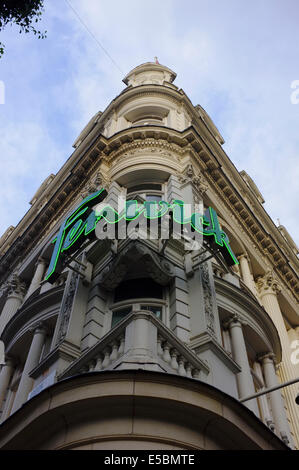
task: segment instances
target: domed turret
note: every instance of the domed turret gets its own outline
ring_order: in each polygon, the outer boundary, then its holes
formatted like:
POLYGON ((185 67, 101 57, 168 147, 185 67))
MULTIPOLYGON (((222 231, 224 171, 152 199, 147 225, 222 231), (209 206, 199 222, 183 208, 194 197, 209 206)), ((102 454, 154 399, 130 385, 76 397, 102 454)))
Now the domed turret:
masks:
POLYGON ((140 65, 136 67, 131 71, 127 74, 123 81, 126 85, 134 87, 146 84, 156 84, 161 85, 170 84, 174 81, 176 77, 176 73, 167 67, 160 64, 156 61, 157 62, 148 62, 140 65))

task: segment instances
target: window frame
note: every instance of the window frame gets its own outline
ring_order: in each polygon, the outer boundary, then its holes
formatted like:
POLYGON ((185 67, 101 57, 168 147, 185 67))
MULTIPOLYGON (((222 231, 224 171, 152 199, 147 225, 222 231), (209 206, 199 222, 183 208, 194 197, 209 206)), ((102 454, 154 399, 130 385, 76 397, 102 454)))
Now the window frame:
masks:
MULTIPOLYGON (((149 297, 144 298, 134 298, 117 302, 113 302, 108 309, 108 315, 109 319, 108 323, 109 325, 108 332, 112 327, 113 313, 117 311, 128 307, 132 307, 132 312, 141 311, 141 305, 144 305, 156 307, 161 307, 161 318, 158 319, 166 325, 167 314, 166 309, 167 311, 167 300, 163 299, 157 299, 149 297)), ((113 328, 116 326, 114 324, 113 328)))

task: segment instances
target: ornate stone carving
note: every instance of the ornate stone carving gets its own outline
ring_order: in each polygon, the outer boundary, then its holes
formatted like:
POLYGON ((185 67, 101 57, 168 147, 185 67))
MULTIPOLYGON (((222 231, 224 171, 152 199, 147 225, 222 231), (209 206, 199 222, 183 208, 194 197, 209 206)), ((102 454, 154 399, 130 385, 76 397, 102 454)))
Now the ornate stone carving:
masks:
POLYGON ((11 280, 7 282, 6 286, 8 295, 18 295, 22 296, 25 294, 26 290, 26 286, 25 282, 20 279, 16 274, 14 274, 11 280))
POLYGON ((215 336, 216 335, 215 328, 215 321, 213 305, 213 298, 211 285, 211 281, 208 267, 208 263, 202 263, 200 268, 201 272, 202 285, 203 289, 204 299, 205 314, 206 318, 207 329, 209 333, 215 336))
POLYGON ((169 159, 175 159, 179 161, 182 156, 185 152, 180 146, 174 143, 170 143, 166 140, 158 138, 145 138, 142 140, 133 140, 132 142, 124 143, 116 150, 114 149, 109 151, 109 157, 107 154, 107 162, 109 163, 113 161, 114 164, 127 158, 133 156, 147 152, 156 153, 159 157, 162 156, 169 159))
POLYGON ((208 188, 208 184, 206 179, 200 174, 195 174, 195 172, 192 164, 188 164, 183 173, 177 173, 177 176, 181 184, 191 182, 201 197, 204 195, 208 188))
POLYGON ((103 173, 100 171, 98 171, 93 179, 86 184, 83 189, 81 193, 81 197, 84 199, 85 198, 90 194, 95 192, 104 187, 105 187, 109 186, 109 182, 110 183, 108 179, 104 177, 103 173))
MULTIPOLYGON (((70 316, 72 309, 76 291, 80 275, 76 272, 72 272, 70 282, 67 291, 65 291, 65 297, 64 297, 60 312, 60 321, 58 335, 57 334, 56 344, 60 343, 66 335, 70 316)), ((76 269, 78 269, 80 265, 75 265, 76 269)))
POLYGON ((233 323, 237 324, 237 322, 240 326, 242 325, 246 325, 246 323, 242 320, 238 314, 234 313, 233 314, 228 317, 228 318, 223 321, 222 325, 224 329, 229 329, 232 324, 233 323))
POLYGON ((174 275, 174 269, 170 262, 162 259, 148 247, 145 246, 138 241, 131 241, 125 249, 124 249, 117 255, 116 259, 107 265, 102 272, 99 281, 107 290, 113 290, 122 280, 132 264, 132 260, 136 261, 140 261, 143 265, 147 274, 151 277, 158 283, 166 286, 174 275))
POLYGON ((274 276, 273 271, 269 270, 264 276, 260 276, 256 279, 256 283, 258 288, 259 294, 263 296, 264 295, 268 293, 271 294, 278 294, 281 290, 281 288, 278 281, 276 280, 274 276))

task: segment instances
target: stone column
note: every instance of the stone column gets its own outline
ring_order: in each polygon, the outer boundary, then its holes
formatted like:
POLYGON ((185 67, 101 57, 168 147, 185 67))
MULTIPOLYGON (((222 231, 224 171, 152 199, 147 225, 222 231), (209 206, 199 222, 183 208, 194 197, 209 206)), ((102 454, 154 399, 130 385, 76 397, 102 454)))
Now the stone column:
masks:
MULTIPOLYGON (((269 393, 273 417, 276 431, 278 435, 287 445, 291 444, 291 437, 289 428, 282 399, 280 390, 278 390, 273 392, 269 393)), ((278 385, 278 382, 275 370, 274 358, 274 354, 269 353, 260 357, 260 361, 262 362, 263 371, 267 388, 273 387, 278 385)))
POLYGON ((32 369, 33 369, 38 365, 45 339, 46 333, 45 327, 41 323, 35 328, 33 337, 27 358, 24 367, 19 385, 14 402, 12 409, 12 413, 22 406, 23 403, 26 402, 28 395, 31 390, 34 381, 29 375, 32 369))
MULTIPOLYGON (((253 381, 248 360, 246 347, 243 334, 241 321, 237 315, 233 315, 225 325, 229 330, 230 334, 233 357, 242 370, 237 374, 236 374, 238 391, 239 393, 239 398, 245 398, 245 397, 255 393, 255 390, 253 381)), ((251 409, 258 417, 259 415, 258 407, 256 401, 256 400, 250 400, 244 403, 249 409, 251 409)))
POLYGON ((46 261, 42 258, 38 258, 36 265, 36 267, 35 272, 31 281, 31 283, 27 292, 24 300, 27 300, 30 296, 39 286, 41 281, 42 281, 45 271, 46 265, 46 261))
POLYGON ((257 298, 257 292, 254 280, 250 270, 249 263, 247 255, 243 254, 238 257, 239 263, 240 261, 240 266, 242 277, 243 280, 246 285, 257 298))
POLYGON ((26 288, 25 284, 17 275, 13 275, 12 280, 7 283, 8 295, 4 306, 0 316, 0 337, 6 325, 10 320, 22 304, 24 295, 26 288))
POLYGON ((14 370, 14 365, 12 360, 8 358, 7 357, 6 363, 2 366, 0 374, 0 409, 1 409, 7 390, 7 388, 14 370))
MULTIPOLYGON (((285 382, 297 378, 298 376, 296 369, 296 365, 292 364, 291 359, 291 355, 293 351, 290 347, 290 343, 289 338, 279 304, 277 296, 281 290, 281 288, 278 282, 275 278, 273 272, 269 271, 264 276, 257 279, 257 284, 262 304, 274 323, 278 332, 280 338, 282 349, 282 361, 280 365, 280 374, 281 382, 285 382)), ((285 401, 290 413, 290 418, 293 430, 297 445, 299 448, 299 424, 298 407, 295 402, 297 391, 296 384, 288 386, 284 390, 285 401)))
MULTIPOLYGON (((274 422, 271 416, 271 412, 270 412, 266 395, 261 395, 263 396, 258 397, 258 400, 261 408, 264 421, 267 426, 274 432, 275 428, 274 422)), ((255 373, 263 385, 259 391, 260 391, 264 390, 265 386, 264 385, 264 380, 261 365, 258 361, 254 361, 253 368, 255 373)))

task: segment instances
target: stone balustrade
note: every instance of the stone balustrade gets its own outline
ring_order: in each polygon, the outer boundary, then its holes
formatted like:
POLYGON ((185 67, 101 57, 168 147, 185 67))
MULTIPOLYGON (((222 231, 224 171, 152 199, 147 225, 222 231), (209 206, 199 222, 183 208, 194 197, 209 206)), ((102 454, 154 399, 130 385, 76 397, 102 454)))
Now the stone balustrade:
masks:
POLYGON ((159 335, 157 340, 158 352, 158 356, 162 358, 164 362, 168 364, 172 370, 172 373, 176 373, 179 375, 188 377, 196 379, 200 377, 200 373, 201 369, 197 364, 198 359, 190 358, 188 352, 186 355, 186 351, 182 351, 182 348, 173 347, 172 343, 168 340, 159 335))
POLYGON ((59 376, 58 380, 74 375, 96 371, 134 369, 143 369, 176 374, 191 378, 204 380, 209 372, 209 368, 205 361, 201 360, 193 351, 179 341, 174 333, 170 330, 152 313, 148 311, 138 311, 130 314, 75 361, 59 376))

